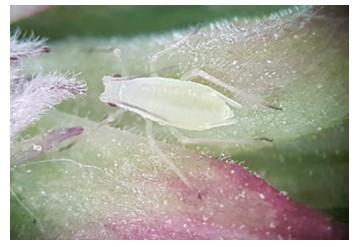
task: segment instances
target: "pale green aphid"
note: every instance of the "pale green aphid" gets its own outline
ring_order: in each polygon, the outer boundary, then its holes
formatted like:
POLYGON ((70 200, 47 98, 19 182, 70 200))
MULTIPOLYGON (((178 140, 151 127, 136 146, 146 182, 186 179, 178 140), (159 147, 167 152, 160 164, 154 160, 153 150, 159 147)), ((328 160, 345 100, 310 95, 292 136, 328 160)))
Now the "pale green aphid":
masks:
POLYGON ((240 107, 239 103, 223 95, 210 87, 190 81, 186 81, 168 78, 156 77, 150 77, 130 79, 124 78, 108 77, 102 78, 106 89, 100 98, 101 101, 114 104, 120 107, 138 114, 145 118, 163 125, 175 127, 186 130, 193 130, 200 131, 222 126, 230 125, 235 123, 233 110, 230 107, 240 107))
MULTIPOLYGON (((190 138, 180 133, 177 129, 193 131, 202 131, 218 127, 228 126, 237 123, 232 108, 241 108, 239 103, 208 86, 192 81, 193 78, 202 78, 210 83, 227 90, 231 92, 245 103, 261 105, 271 108, 280 110, 280 108, 272 106, 264 101, 261 97, 249 94, 239 89, 233 87, 219 79, 199 69, 195 69, 188 72, 178 79, 166 78, 157 76, 132 78, 117 76, 107 76, 103 78, 105 90, 100 97, 100 100, 105 103, 110 103, 123 109, 137 113, 146 120, 146 129, 149 145, 152 151, 158 154, 162 161, 169 166, 188 187, 192 187, 189 181, 171 160, 158 147, 152 135, 152 121, 168 127, 173 135, 182 143, 186 144, 215 143, 238 144, 243 144, 258 140, 271 141, 269 138, 256 138, 253 140, 247 140, 240 138, 223 140, 206 138, 190 138)), ((200 29, 197 28, 169 47, 162 50, 153 55, 149 61, 150 71, 154 71, 152 66, 161 54, 176 48, 200 29)), ((113 121, 123 110, 119 110, 115 114, 108 117, 105 122, 113 121)), ((121 59, 121 53, 119 49, 116 49, 112 52, 121 59)))
MULTIPOLYGON (((241 138, 230 140, 225 140, 202 138, 189 138, 180 133, 176 128, 185 130, 200 131, 207 130, 213 128, 235 124, 236 122, 232 108, 240 108, 240 104, 208 86, 191 81, 188 78, 201 77, 218 86, 223 87, 243 97, 245 100, 271 107, 258 97, 247 94, 226 84, 220 80, 200 70, 193 70, 179 79, 166 78, 162 77, 146 77, 132 78, 117 76, 104 76, 103 81, 105 86, 105 90, 100 97, 100 100, 105 103, 110 103, 123 109, 137 113, 146 120, 146 128, 148 140, 151 150, 159 155, 159 156, 178 176, 189 188, 191 186, 190 182, 174 164, 158 147, 152 135, 152 121, 153 121, 170 128, 171 132, 177 139, 183 143, 228 143, 241 144, 256 140, 244 140, 241 138)), ((266 138, 255 138, 259 140, 269 140, 266 138)), ((113 115, 106 119, 112 121, 113 115)))
MULTIPOLYGON (((151 150, 159 155, 163 162, 168 165, 187 186, 191 188, 192 186, 189 181, 170 159, 159 149, 152 135, 152 120, 162 125, 179 128, 179 129, 200 131, 222 126, 230 125, 235 123, 234 114, 230 106, 236 107, 240 107, 240 104, 207 86, 186 80, 179 80, 170 78, 154 77, 144 77, 131 79, 126 77, 111 76, 107 76, 102 79, 105 86, 105 90, 100 97, 101 102, 111 103, 126 110, 134 112, 146 119, 146 128, 148 140, 151 150)), ((174 129, 170 132, 182 142, 190 143, 192 139, 184 136, 174 129)), ((203 138, 195 141, 198 142, 204 142, 203 138)))
MULTIPOLYGON (((133 78, 113 76, 107 76, 102 79, 105 86, 105 90, 100 97, 101 102, 114 104, 123 109, 134 112, 145 118, 166 126, 179 128, 185 130, 201 131, 223 126, 231 125, 236 123, 234 116, 233 108, 238 108, 242 105, 208 86, 191 81, 190 78, 200 77, 220 87, 226 88, 245 100, 255 104, 261 104, 272 108, 276 108, 266 104, 260 97, 244 93, 240 90, 230 86, 218 79, 201 70, 193 70, 179 79, 166 78, 162 77, 147 77, 133 78)), ((184 142, 189 142, 185 139, 184 142)))

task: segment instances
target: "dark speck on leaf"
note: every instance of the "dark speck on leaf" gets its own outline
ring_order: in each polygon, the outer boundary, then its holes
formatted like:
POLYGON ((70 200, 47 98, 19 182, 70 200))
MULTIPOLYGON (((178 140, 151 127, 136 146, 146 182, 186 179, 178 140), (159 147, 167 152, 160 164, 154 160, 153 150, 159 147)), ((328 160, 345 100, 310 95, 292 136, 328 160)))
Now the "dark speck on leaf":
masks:
POLYGON ((265 137, 262 137, 254 139, 257 140, 269 142, 273 142, 273 140, 269 138, 265 137))
POLYGON ((62 151, 64 151, 71 148, 71 147, 75 145, 75 142, 73 142, 68 145, 59 149, 60 153, 62 151))
POLYGON ((42 50, 43 53, 49 53, 50 52, 50 48, 48 47, 43 47, 42 50))
POLYGON ((202 196, 200 192, 198 192, 197 198, 200 200, 202 200, 202 196))
POLYGON ((107 104, 111 107, 117 107, 117 105, 113 103, 109 103, 107 104))

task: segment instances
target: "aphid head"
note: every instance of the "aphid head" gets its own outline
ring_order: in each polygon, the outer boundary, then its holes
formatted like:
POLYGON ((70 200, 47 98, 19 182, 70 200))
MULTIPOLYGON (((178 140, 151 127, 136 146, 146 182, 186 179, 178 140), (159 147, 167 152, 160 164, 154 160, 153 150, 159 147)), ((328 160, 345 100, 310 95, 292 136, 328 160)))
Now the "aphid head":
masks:
POLYGON ((113 80, 115 82, 121 82, 119 83, 127 81, 134 78, 130 77, 131 76, 124 76, 118 73, 117 73, 113 75, 108 77, 109 80, 113 80))
POLYGON ((128 80, 124 77, 105 76, 104 78, 103 76, 104 91, 100 96, 100 101, 109 105, 113 107, 113 106, 117 105, 117 101, 118 103, 120 99, 120 92, 122 89, 122 82, 123 80, 127 81, 128 80))
POLYGON ((144 76, 124 76, 118 73, 117 73, 115 74, 111 77, 114 81, 121 82, 123 82, 130 81, 130 80, 142 77, 144 76))

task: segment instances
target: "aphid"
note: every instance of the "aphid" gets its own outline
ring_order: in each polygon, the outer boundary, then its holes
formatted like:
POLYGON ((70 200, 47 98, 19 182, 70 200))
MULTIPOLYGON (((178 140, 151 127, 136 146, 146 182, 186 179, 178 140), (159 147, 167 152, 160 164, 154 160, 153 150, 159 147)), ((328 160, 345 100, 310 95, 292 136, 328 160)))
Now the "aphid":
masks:
MULTIPOLYGON (((158 147, 152 135, 152 121, 156 122, 169 128, 173 136, 177 138, 182 144, 198 144, 203 143, 210 144, 214 143, 243 144, 253 141, 262 141, 271 142, 272 140, 264 137, 246 140, 241 138, 222 140, 214 138, 190 138, 183 135, 178 129, 192 131, 202 131, 218 127, 228 126, 237 123, 234 114, 233 108, 241 108, 240 103, 224 95, 211 87, 192 81, 192 79, 198 77, 204 79, 210 83, 229 91, 246 103, 261 105, 277 110, 281 110, 281 108, 273 106, 264 101, 261 97, 249 94, 239 89, 233 87, 219 79, 199 69, 195 69, 185 74, 179 79, 160 77, 154 75, 155 70, 153 66, 161 55, 179 47, 189 40, 192 36, 200 31, 200 27, 196 27, 183 37, 164 49, 157 52, 151 56, 148 62, 149 66, 149 71, 153 75, 150 77, 123 77, 118 74, 104 77, 103 82, 105 86, 105 90, 100 97, 101 102, 122 108, 114 114, 108 117, 105 121, 111 122, 117 119, 125 110, 133 112, 138 114, 146 120, 146 131, 150 148, 153 152, 158 154, 162 161, 169 166, 188 187, 191 187, 189 181, 177 167, 158 147)), ((121 49, 114 49, 113 53, 122 60, 121 49)))
POLYGON ((234 115, 230 106, 237 107, 241 107, 238 103, 207 86, 193 82, 160 77, 138 78, 133 79, 109 77, 104 77, 105 92, 100 97, 101 101, 115 105, 138 114, 145 118, 163 125, 175 127, 186 130, 193 130, 200 131, 222 126, 229 125, 234 123, 234 115))
MULTIPOLYGON (((218 86, 229 90, 249 101, 271 107, 260 98, 243 92, 230 86, 218 79, 200 70, 194 70, 179 79, 166 78, 162 77, 141 77, 135 78, 123 77, 117 74, 113 76, 107 76, 102 79, 105 86, 105 90, 100 97, 100 101, 115 106, 122 108, 112 116, 109 116, 105 121, 113 121, 116 117, 124 112, 122 109, 134 112, 143 117, 146 121, 146 129, 148 140, 151 150, 159 155, 163 162, 169 166, 188 187, 191 187, 190 182, 169 158, 158 148, 152 135, 152 121, 170 128, 172 134, 182 143, 228 143, 241 144, 251 141, 242 139, 226 140, 203 138, 189 138, 180 133, 177 129, 196 131, 201 131, 224 126, 235 124, 236 122, 232 108, 241 108, 239 103, 208 86, 191 81, 190 79, 196 77, 201 77, 218 86)), ((257 138, 253 141, 272 141, 263 137, 257 138)))
MULTIPOLYGON (((194 70, 179 79, 166 78, 162 77, 141 77, 135 78, 123 77, 118 74, 104 77, 103 82, 105 86, 105 90, 100 97, 101 101, 110 105, 120 107, 121 109, 106 119, 107 122, 115 120, 121 114, 126 110, 137 113, 146 120, 146 129, 149 145, 152 151, 158 154, 162 161, 169 166, 188 187, 191 187, 190 182, 170 159, 158 148, 152 135, 152 121, 170 128, 172 134, 181 142, 185 144, 198 143, 225 143, 242 144, 251 141, 241 139, 225 140, 205 138, 189 138, 180 133, 177 129, 196 131, 201 131, 219 127, 231 125, 236 123, 234 116, 233 108, 241 108, 240 104, 208 86, 188 80, 195 77, 201 77, 216 85, 227 89, 244 98, 244 100, 263 105, 275 109, 258 97, 246 93, 230 86, 218 79, 200 70, 194 70)), ((271 141, 271 139, 260 137, 252 141, 271 141)))
MULTIPOLYGON (((141 77, 137 78, 121 77, 118 74, 114 76, 107 76, 102 79, 105 86, 105 90, 99 98, 102 102, 134 112, 146 119, 153 121, 165 126, 186 130, 197 131, 207 130, 212 128, 231 125, 236 123, 234 116, 233 108, 241 108, 239 103, 208 86, 191 81, 190 78, 201 77, 216 85, 227 89, 237 94, 245 100, 255 103, 262 104, 271 108, 276 108, 267 104, 257 96, 251 95, 243 92, 230 86, 201 70, 195 70, 178 79, 160 77, 141 77)), ((181 142, 188 142, 187 138, 181 138, 181 142)), ((177 130, 173 129, 172 134, 177 133, 177 130)), ((269 140, 266 137, 259 140, 269 140)), ((193 139, 192 143, 196 143, 193 139)))

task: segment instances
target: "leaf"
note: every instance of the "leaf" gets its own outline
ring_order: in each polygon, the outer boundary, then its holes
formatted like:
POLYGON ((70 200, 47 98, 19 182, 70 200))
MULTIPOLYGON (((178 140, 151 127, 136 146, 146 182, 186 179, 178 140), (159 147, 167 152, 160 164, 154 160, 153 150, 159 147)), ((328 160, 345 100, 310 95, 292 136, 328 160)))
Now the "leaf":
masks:
MULTIPOLYGON (((29 71, 42 67, 46 70, 60 69, 82 71, 82 77, 88 81, 89 93, 87 98, 63 104, 57 109, 82 118, 60 114, 56 111, 28 130, 25 136, 33 136, 45 130, 68 126, 83 126, 100 121, 114 110, 100 103, 99 96, 103 90, 101 80, 103 76, 115 74, 148 76, 153 71, 162 76, 176 78, 193 68, 202 69, 233 86, 264 98, 270 103, 283 106, 284 111, 277 111, 245 102, 244 107, 236 112, 238 124, 205 132, 184 132, 187 136, 224 139, 266 137, 274 140, 272 145, 260 142, 238 147, 230 145, 204 145, 186 146, 191 151, 228 162, 232 159, 247 166, 281 191, 286 191, 293 199, 306 205, 324 210, 342 221, 348 221, 348 30, 348 20, 345 16, 343 8, 323 7, 288 11, 265 19, 241 19, 221 21, 199 27, 161 34, 131 38, 94 39, 86 38, 64 40, 52 45, 53 54, 28 67, 29 71), (118 47, 121 57, 117 58, 111 52, 118 47), (165 48, 165 52, 158 53, 156 60, 152 56, 165 48), (173 45, 184 38, 186 42, 173 45), (149 60, 155 61, 150 69, 149 60)), ((88 164, 111 169, 114 161, 119 159, 124 168, 114 173, 124 187, 120 194, 113 195, 110 191, 118 190, 117 185, 98 169, 79 167, 68 161, 43 163, 17 168, 12 173, 12 189, 42 224, 47 226, 43 232, 39 227, 37 238, 142 238, 171 238, 169 234, 182 238, 191 238, 188 233, 179 229, 163 227, 160 221, 174 220, 192 232, 196 227, 200 232, 192 237, 208 238, 208 232, 226 238, 286 238, 344 238, 346 226, 337 226, 316 212, 300 208, 292 202, 283 201, 282 205, 302 211, 307 220, 303 223, 298 216, 290 212, 287 223, 299 227, 289 236, 288 227, 278 222, 283 227, 274 230, 265 212, 283 210, 283 206, 267 204, 264 208, 259 192, 263 194, 268 204, 277 197, 276 193, 264 194, 270 187, 265 184, 259 190, 254 187, 247 208, 258 210, 249 219, 240 205, 217 190, 225 186, 232 195, 245 189, 211 175, 212 184, 204 183, 203 174, 210 172, 209 166, 210 160, 196 161, 189 151, 172 146, 172 151, 162 148, 166 156, 179 161, 178 165, 185 175, 191 173, 196 177, 194 183, 210 192, 211 210, 218 210, 217 205, 229 203, 227 208, 214 223, 228 230, 222 231, 217 227, 203 228, 193 217, 193 227, 182 221, 187 217, 175 215, 174 209, 194 213, 195 207, 186 205, 178 199, 167 207, 162 207, 163 199, 158 190, 170 186, 144 186, 146 181, 158 182, 170 176, 178 177, 175 172, 147 152, 130 157, 128 152, 141 152, 148 149, 148 144, 140 148, 135 144, 144 142, 144 122, 138 115, 126 113, 114 128, 92 127, 91 135, 87 134, 79 143, 64 151, 50 153, 43 160, 69 158, 84 165, 88 164), (164 218, 156 212, 145 210, 156 206, 173 211, 164 218), (247 226, 232 235, 233 221, 228 218, 237 219, 237 228, 245 220, 247 226), (312 219, 323 227, 310 233, 312 219), (57 195, 51 201, 41 196, 42 189, 49 195, 57 195), (116 234, 125 230, 125 221, 130 230, 124 237, 116 234), (260 223, 255 231, 250 230, 253 221, 260 223), (32 175, 26 180, 26 171, 30 166, 32 175), (325 230, 330 224, 333 230, 330 236, 325 230), (24 191, 15 188, 23 183, 22 188, 34 188, 24 191), (60 198, 69 198, 58 206, 60 198), (129 209, 132 217, 123 215, 129 209), (39 184, 28 186, 28 182, 37 183, 39 177, 39 184), (83 175, 85 180, 75 181, 83 175), (109 212, 115 212, 116 216, 109 216, 109 212), (140 176, 142 181, 133 179, 140 176), (105 203, 111 199, 110 205, 105 203)), ((13 197, 14 208, 12 222, 14 238, 33 238, 31 216, 20 218, 22 205, 13 197)), ((155 138, 159 141, 178 145, 177 141, 171 138, 167 128, 154 125, 155 138)), ((250 175, 238 166, 237 178, 250 175)), ((232 93, 216 88, 229 97, 236 97, 232 93)), ((173 198, 179 194, 174 191, 168 194, 173 198)), ((197 82, 209 85, 207 81, 196 79, 197 82)), ((262 181, 252 177, 252 181, 262 181)), ((227 166, 220 163, 217 167, 227 166)))
MULTIPOLYGON (((76 69, 86 72, 83 76, 91 82, 89 102, 81 104, 79 108, 80 113, 98 121, 103 118, 106 107, 99 102, 98 98, 102 90, 101 79, 105 74, 120 73, 124 75, 144 75, 159 71, 159 75, 177 78, 182 74, 193 69, 202 69, 223 81, 248 93, 260 96, 271 102, 284 107, 284 111, 277 111, 245 102, 242 110, 236 110, 238 124, 224 128, 218 128, 205 132, 189 133, 193 136, 216 137, 223 139, 234 137, 246 138, 265 136, 278 142, 293 139, 339 125, 348 117, 348 34, 346 30, 347 19, 341 19, 315 14, 310 10, 289 16, 277 15, 265 21, 255 20, 248 21, 242 20, 218 22, 202 27, 195 33, 189 30, 160 35, 130 39, 94 40, 90 39, 72 40, 71 45, 60 43, 56 50, 57 55, 45 57, 40 65, 46 68, 76 69), (120 52, 120 59, 113 58, 112 48, 118 48, 120 52), (186 36, 187 40, 175 47, 171 46, 186 36), (335 25, 331 25, 330 21, 334 21, 335 25), (148 64, 152 60, 154 64, 148 64)), ((130 115, 120 126, 124 128, 135 128, 135 121, 138 116, 130 115)), ((74 105, 60 108, 65 111, 74 105)), ((204 81, 196 79, 197 83, 208 83, 204 81)), ((230 92, 222 92, 231 97, 230 92)))
POLYGON ((314 210, 305 208, 289 200, 287 196, 274 189, 269 185, 237 164, 213 160, 176 147, 164 144, 160 146, 163 153, 168 156, 189 182, 188 186, 178 177, 176 172, 151 151, 146 139, 107 127, 97 127, 96 123, 53 111, 46 119, 54 124, 56 118, 65 119, 61 127, 71 126, 76 123, 84 126, 84 133, 71 148, 58 152, 50 153, 40 160, 12 166, 12 198, 15 217, 12 228, 14 234, 12 238, 31 238, 52 239, 56 238, 75 239, 225 239, 293 239, 346 238, 344 226, 335 223, 325 216, 314 210), (20 220, 17 216, 23 209, 25 215, 20 220))

